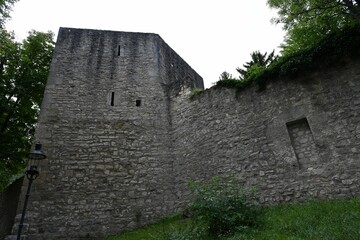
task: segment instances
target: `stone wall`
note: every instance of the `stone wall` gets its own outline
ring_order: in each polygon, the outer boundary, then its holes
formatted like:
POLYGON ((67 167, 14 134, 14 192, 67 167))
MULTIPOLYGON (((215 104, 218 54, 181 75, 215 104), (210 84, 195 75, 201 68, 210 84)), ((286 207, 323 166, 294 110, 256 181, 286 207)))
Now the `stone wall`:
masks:
POLYGON ((258 92, 252 87, 237 93, 235 89, 213 88, 202 93, 191 101, 186 94, 174 100, 172 106, 174 139, 176 148, 175 167, 178 181, 176 189, 181 202, 189 193, 185 185, 191 179, 207 179, 215 175, 223 176, 233 173, 242 180, 245 186, 256 186, 264 203, 278 203, 292 200, 299 201, 315 197, 335 198, 344 197, 360 197, 360 184, 358 180, 360 176, 360 60, 332 69, 325 69, 305 74, 294 79, 285 79, 274 81, 268 85, 266 91, 258 92))
POLYGON ((190 100, 190 89, 203 87, 202 78, 156 34, 132 33, 61 28, 59 33, 36 133, 36 140, 40 140, 49 158, 41 165, 41 175, 34 183, 28 209, 34 219, 29 227, 28 239, 88 239, 115 234, 147 224, 184 208, 190 200, 187 184, 190 179, 205 180, 213 176, 235 174, 247 186, 257 186, 262 202, 268 204, 289 201, 299 201, 314 197, 338 198, 343 197, 360 197, 360 165, 359 161, 360 141, 360 61, 354 61, 342 66, 304 74, 295 79, 279 79, 268 84, 266 91, 257 92, 251 87, 238 92, 232 89, 213 87, 190 100))
POLYGON ((4 239, 6 235, 10 234, 13 226, 17 209, 17 205, 23 180, 23 178, 21 177, 15 181, 2 192, 0 192, 0 239, 4 239))
POLYGON ((113 32, 62 28, 59 33, 35 138, 41 141, 49 159, 41 166, 41 176, 35 181, 29 205, 29 210, 39 214, 37 222, 31 225, 31 229, 38 229, 30 234, 30 239, 64 239, 89 238, 113 234, 147 224, 161 217, 174 212, 176 207, 174 203, 173 148, 170 131, 171 127, 170 103, 168 99, 180 89, 179 81, 183 87, 203 87, 202 79, 156 34, 113 32))

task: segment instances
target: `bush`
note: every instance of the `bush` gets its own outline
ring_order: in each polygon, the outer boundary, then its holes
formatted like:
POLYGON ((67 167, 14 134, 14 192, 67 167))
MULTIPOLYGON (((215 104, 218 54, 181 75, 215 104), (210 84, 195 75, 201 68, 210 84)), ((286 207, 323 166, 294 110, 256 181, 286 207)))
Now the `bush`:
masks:
POLYGON ((195 196, 195 198, 191 206, 191 208, 197 218, 202 221, 207 225, 209 233, 216 236, 227 235, 231 234, 237 231, 241 231, 248 228, 257 226, 260 221, 260 217, 261 209, 255 196, 254 191, 241 189, 240 186, 239 181, 234 178, 221 179, 216 176, 205 183, 197 182, 190 182, 190 188, 195 196))
POLYGON ((194 88, 191 90, 190 97, 191 101, 195 96, 199 95, 200 93, 204 91, 203 89, 199 88, 194 88))

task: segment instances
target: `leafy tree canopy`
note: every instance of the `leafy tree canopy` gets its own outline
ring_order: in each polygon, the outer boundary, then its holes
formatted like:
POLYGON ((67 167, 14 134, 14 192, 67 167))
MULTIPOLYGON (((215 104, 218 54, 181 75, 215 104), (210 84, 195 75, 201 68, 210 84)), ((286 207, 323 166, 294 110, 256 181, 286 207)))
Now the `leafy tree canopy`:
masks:
POLYGON ((259 51, 255 51, 250 54, 252 60, 243 64, 244 69, 238 67, 236 70, 241 75, 238 79, 233 77, 232 74, 229 73, 225 71, 219 76, 219 81, 228 80, 239 80, 245 82, 246 82, 249 77, 255 72, 257 72, 259 68, 260 69, 268 67, 268 66, 278 58, 274 55, 274 51, 272 51, 268 56, 266 51, 264 55, 259 51))
POLYGON ((0 28, 3 28, 4 22, 5 24, 6 19, 10 18, 10 16, 9 14, 14 3, 18 1, 19 0, 0 0, 0 28))
POLYGON ((267 67, 262 67, 250 68, 251 73, 245 81, 234 80, 232 79, 217 81, 216 86, 222 87, 233 88, 240 90, 254 83, 258 90, 264 89, 268 81, 277 79, 280 77, 291 77, 288 79, 296 79, 299 73, 303 74, 308 71, 316 70, 317 68, 334 66, 338 66, 352 59, 358 59, 360 56, 360 27, 356 26, 346 28, 338 32, 330 34, 321 40, 315 45, 288 55, 282 56, 272 63, 267 67))
POLYGON ((353 26, 360 23, 360 0, 268 0, 267 2, 269 7, 277 10, 278 17, 273 19, 273 22, 278 23, 282 23, 285 31, 286 31, 285 43, 282 44, 283 54, 288 55, 315 45, 326 36, 350 26, 353 26))
POLYGON ((219 76, 219 81, 224 80, 234 79, 232 75, 232 74, 229 73, 225 71, 219 76))
POLYGON ((33 133, 44 91, 54 47, 53 34, 52 32, 45 33, 34 31, 29 32, 29 36, 21 43, 16 42, 12 33, 10 33, 3 29, 0 29, 0 150, 0 191, 5 185, 11 176, 19 172, 19 169, 23 168, 23 164, 29 150, 33 133))
POLYGON ((269 66, 276 58, 273 50, 268 56, 266 51, 264 55, 259 51, 255 51, 250 54, 252 59, 250 62, 246 62, 243 66, 245 69, 238 68, 236 69, 237 71, 240 75, 240 80, 244 80, 248 78, 251 74, 251 72, 255 70, 257 68, 265 67, 265 68, 269 66))

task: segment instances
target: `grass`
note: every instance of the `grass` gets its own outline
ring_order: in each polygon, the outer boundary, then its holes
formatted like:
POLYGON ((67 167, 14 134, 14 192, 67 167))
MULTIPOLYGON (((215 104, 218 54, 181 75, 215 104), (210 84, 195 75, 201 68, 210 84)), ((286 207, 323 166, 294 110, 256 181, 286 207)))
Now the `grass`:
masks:
MULTIPOLYGON (((316 240, 320 239, 329 240, 351 240, 360 239, 360 199, 351 199, 349 200, 339 200, 327 201, 317 200, 305 203, 277 205, 272 207, 266 208, 263 217, 262 226, 256 229, 246 229, 231 236, 215 238, 223 240, 245 240, 249 239, 260 240, 303 240, 316 240)), ((195 240, 200 239, 202 240, 215 239, 207 236, 205 228, 191 219, 181 219, 178 215, 161 221, 148 227, 125 233, 116 237, 104 238, 107 240, 139 240, 143 239, 156 240, 195 240)))
POLYGON ((126 232, 118 236, 112 236, 104 238, 103 240, 143 240, 154 239, 165 234, 169 231, 180 231, 187 227, 191 225, 192 221, 191 219, 184 219, 179 215, 175 215, 168 218, 163 219, 157 222, 146 227, 140 228, 134 231, 126 232))
POLYGON ((320 239, 331 240, 345 240, 360 239, 360 199, 352 199, 350 200, 322 201, 319 200, 311 202, 300 204, 278 205, 267 209, 264 218, 264 223, 261 229, 251 230, 244 234, 238 234, 227 240, 248 239, 259 239, 263 240, 268 239, 297 239, 316 240, 320 239))

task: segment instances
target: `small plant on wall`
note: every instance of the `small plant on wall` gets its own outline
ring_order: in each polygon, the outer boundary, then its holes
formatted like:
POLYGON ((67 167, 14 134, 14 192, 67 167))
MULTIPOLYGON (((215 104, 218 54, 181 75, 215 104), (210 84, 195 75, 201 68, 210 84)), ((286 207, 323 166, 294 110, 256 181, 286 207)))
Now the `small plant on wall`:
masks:
POLYGON ((194 97, 198 95, 205 90, 201 89, 202 88, 195 88, 191 90, 190 97, 191 100, 195 98, 194 97))

